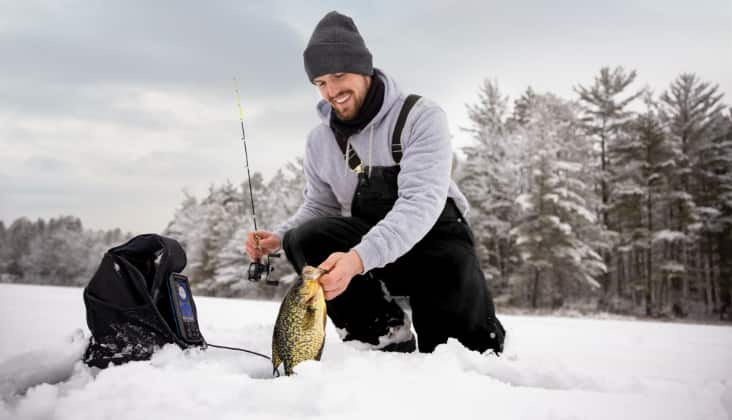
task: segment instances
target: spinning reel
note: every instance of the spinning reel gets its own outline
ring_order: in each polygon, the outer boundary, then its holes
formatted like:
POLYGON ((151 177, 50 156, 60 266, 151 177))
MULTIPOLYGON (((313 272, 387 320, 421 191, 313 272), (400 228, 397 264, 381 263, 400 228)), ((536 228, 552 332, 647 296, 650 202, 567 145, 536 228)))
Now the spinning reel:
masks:
POLYGON ((265 284, 272 286, 279 286, 279 281, 271 277, 271 273, 275 270, 271 263, 271 258, 279 258, 281 254, 271 254, 264 257, 264 264, 261 259, 251 262, 248 269, 248 280, 254 282, 259 282, 264 274, 265 278, 265 284))

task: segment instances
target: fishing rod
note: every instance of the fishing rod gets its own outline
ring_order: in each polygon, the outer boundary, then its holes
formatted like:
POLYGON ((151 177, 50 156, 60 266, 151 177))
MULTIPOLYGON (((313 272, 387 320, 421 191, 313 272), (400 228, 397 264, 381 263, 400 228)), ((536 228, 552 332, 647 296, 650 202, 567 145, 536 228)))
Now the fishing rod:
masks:
MULTIPOLYGON (((241 138, 244 150, 245 161, 251 204, 254 232, 254 236, 257 249, 261 250, 260 239, 258 232, 255 207, 250 171, 247 146, 243 118, 243 111, 241 104, 238 79, 234 78, 236 83, 235 90, 237 98, 237 104, 239 112, 242 136, 241 138)), ((269 285, 275 286, 279 285, 279 281, 271 277, 271 272, 275 269, 271 265, 271 258, 278 258, 280 254, 269 254, 265 256, 265 262, 263 263, 260 257, 251 262, 248 269, 248 280, 255 282, 261 280, 262 275, 265 275, 265 283, 269 285)))

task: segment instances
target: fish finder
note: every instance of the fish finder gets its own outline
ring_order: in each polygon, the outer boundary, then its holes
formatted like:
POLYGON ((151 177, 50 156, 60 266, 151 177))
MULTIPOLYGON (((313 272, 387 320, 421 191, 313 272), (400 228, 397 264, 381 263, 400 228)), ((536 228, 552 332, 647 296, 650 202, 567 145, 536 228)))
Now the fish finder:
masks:
POLYGON ((177 273, 173 273, 169 276, 168 283, 168 290, 174 316, 176 331, 179 337, 190 344, 196 344, 203 345, 204 341, 198 325, 196 308, 193 299, 187 277, 177 273))

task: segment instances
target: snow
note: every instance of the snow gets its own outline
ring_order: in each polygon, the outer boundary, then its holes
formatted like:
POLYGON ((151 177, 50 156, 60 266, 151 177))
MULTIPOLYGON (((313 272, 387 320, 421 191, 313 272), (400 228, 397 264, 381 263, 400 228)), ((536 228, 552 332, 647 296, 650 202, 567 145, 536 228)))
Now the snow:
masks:
POLYGON ((667 229, 663 229, 654 233, 653 238, 653 243, 661 241, 668 242, 674 242, 678 240, 684 240, 687 236, 683 232, 675 231, 667 229))
MULTIPOLYGON (((266 360, 237 352, 216 349, 183 351, 172 345, 159 350, 151 361, 130 363, 98 371, 75 361, 83 350, 83 335, 88 335, 80 289, 0 284, 0 313, 3 344, 0 348, 0 419, 149 419, 214 418, 221 419, 295 419, 306 418, 345 419, 401 418, 594 419, 730 419, 732 412, 732 327, 633 321, 522 316, 501 316, 509 334, 506 351, 502 357, 468 351, 455 341, 439 346, 433 354, 394 354, 363 350, 341 342, 329 321, 323 361, 298 364, 295 376, 272 379, 270 365, 266 360), (53 382, 24 388, 44 380, 53 382)), ((243 347, 268 354, 272 329, 278 306, 272 302, 197 297, 201 328, 210 343, 243 347)))
POLYGON ((533 209, 532 196, 529 194, 521 194, 515 199, 515 203, 519 205, 522 210, 527 211, 533 209))

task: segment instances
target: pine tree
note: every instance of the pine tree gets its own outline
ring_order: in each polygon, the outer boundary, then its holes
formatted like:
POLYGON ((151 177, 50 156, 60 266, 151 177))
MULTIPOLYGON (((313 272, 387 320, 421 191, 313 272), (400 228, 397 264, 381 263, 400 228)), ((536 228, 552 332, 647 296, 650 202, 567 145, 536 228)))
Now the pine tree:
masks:
POLYGON ((681 294, 683 301, 688 297, 690 282, 700 284, 705 294, 707 310, 711 311, 720 306, 719 296, 716 292, 718 281, 709 270, 711 254, 715 254, 713 233, 711 229, 718 214, 714 203, 721 192, 718 188, 710 194, 708 187, 712 185, 724 185, 726 180, 708 169, 720 166, 717 160, 718 147, 715 143, 715 131, 723 117, 724 106, 721 102, 723 94, 718 91, 718 87, 702 81, 695 75, 687 73, 679 76, 661 96, 662 117, 676 153, 676 170, 672 181, 674 202, 670 210, 670 221, 673 229, 682 235, 680 241, 669 250, 669 259, 675 261, 679 266, 681 284, 673 283, 674 294, 681 294))
POLYGON ((529 122, 530 115, 529 114, 531 105, 537 95, 532 88, 528 87, 521 97, 514 101, 514 106, 512 114, 509 120, 509 125, 516 126, 523 126, 529 122))
POLYGON ((618 276, 624 275, 631 283, 622 288, 623 283, 618 282, 615 294, 619 300, 628 297, 638 304, 643 302, 647 316, 658 312, 659 286, 665 278, 661 273, 674 271, 675 265, 663 260, 663 253, 668 241, 676 240, 676 235, 667 230, 662 216, 668 207, 670 191, 669 179, 674 167, 674 155, 662 128, 652 99, 649 94, 646 99, 647 112, 638 116, 632 121, 611 151, 611 159, 617 165, 612 177, 613 187, 610 210, 617 220, 616 224, 619 234, 617 247, 619 266, 625 271, 618 276), (638 266, 635 261, 643 261, 643 267, 638 266))
MULTIPOLYGON (((613 69, 604 66, 590 87, 577 86, 575 90, 583 107, 585 128, 587 133, 596 145, 598 155, 596 159, 598 169, 596 179, 601 201, 598 211, 603 228, 606 229, 606 243, 603 252, 605 264, 611 268, 611 255, 616 227, 611 219, 609 211, 610 206, 611 186, 609 182, 614 166, 610 159, 610 150, 622 133, 633 114, 628 108, 630 104, 642 95, 643 90, 627 93, 630 86, 636 79, 636 72, 632 70, 628 72, 621 65, 613 69)), ((609 270, 603 277, 601 282, 607 296, 610 289, 611 278, 609 270)))
POLYGON ((521 216, 512 231, 523 262, 522 269, 513 280, 526 291, 532 307, 536 308, 545 300, 556 306, 561 306, 566 296, 577 287, 592 288, 600 287, 596 279, 605 269, 602 259, 588 243, 594 240, 592 227, 595 222, 595 215, 589 208, 592 204, 592 187, 585 182, 591 153, 590 145, 586 142, 574 107, 551 94, 537 96, 532 102, 523 131, 531 154, 525 158, 525 173, 529 174, 527 191, 516 199, 521 208, 521 216))
POLYGON ((465 130, 472 134, 474 140, 473 144, 463 149, 466 159, 461 168, 461 174, 458 182, 471 207, 471 225, 477 239, 477 250, 487 278, 491 283, 491 287, 499 293, 507 286, 511 251, 510 229, 515 213, 513 200, 517 193, 518 183, 518 150, 515 137, 510 133, 506 124, 507 106, 508 99, 502 96, 497 83, 486 80, 479 91, 479 102, 475 105, 468 105, 468 115, 473 126, 465 130))
POLYGON ((721 319, 732 320, 732 108, 728 108, 724 117, 720 119, 713 142, 714 154, 717 158, 709 169, 714 174, 718 183, 716 187, 719 192, 714 205, 718 212, 717 217, 708 229, 714 235, 718 252, 718 259, 716 263, 719 268, 719 314, 721 319))

